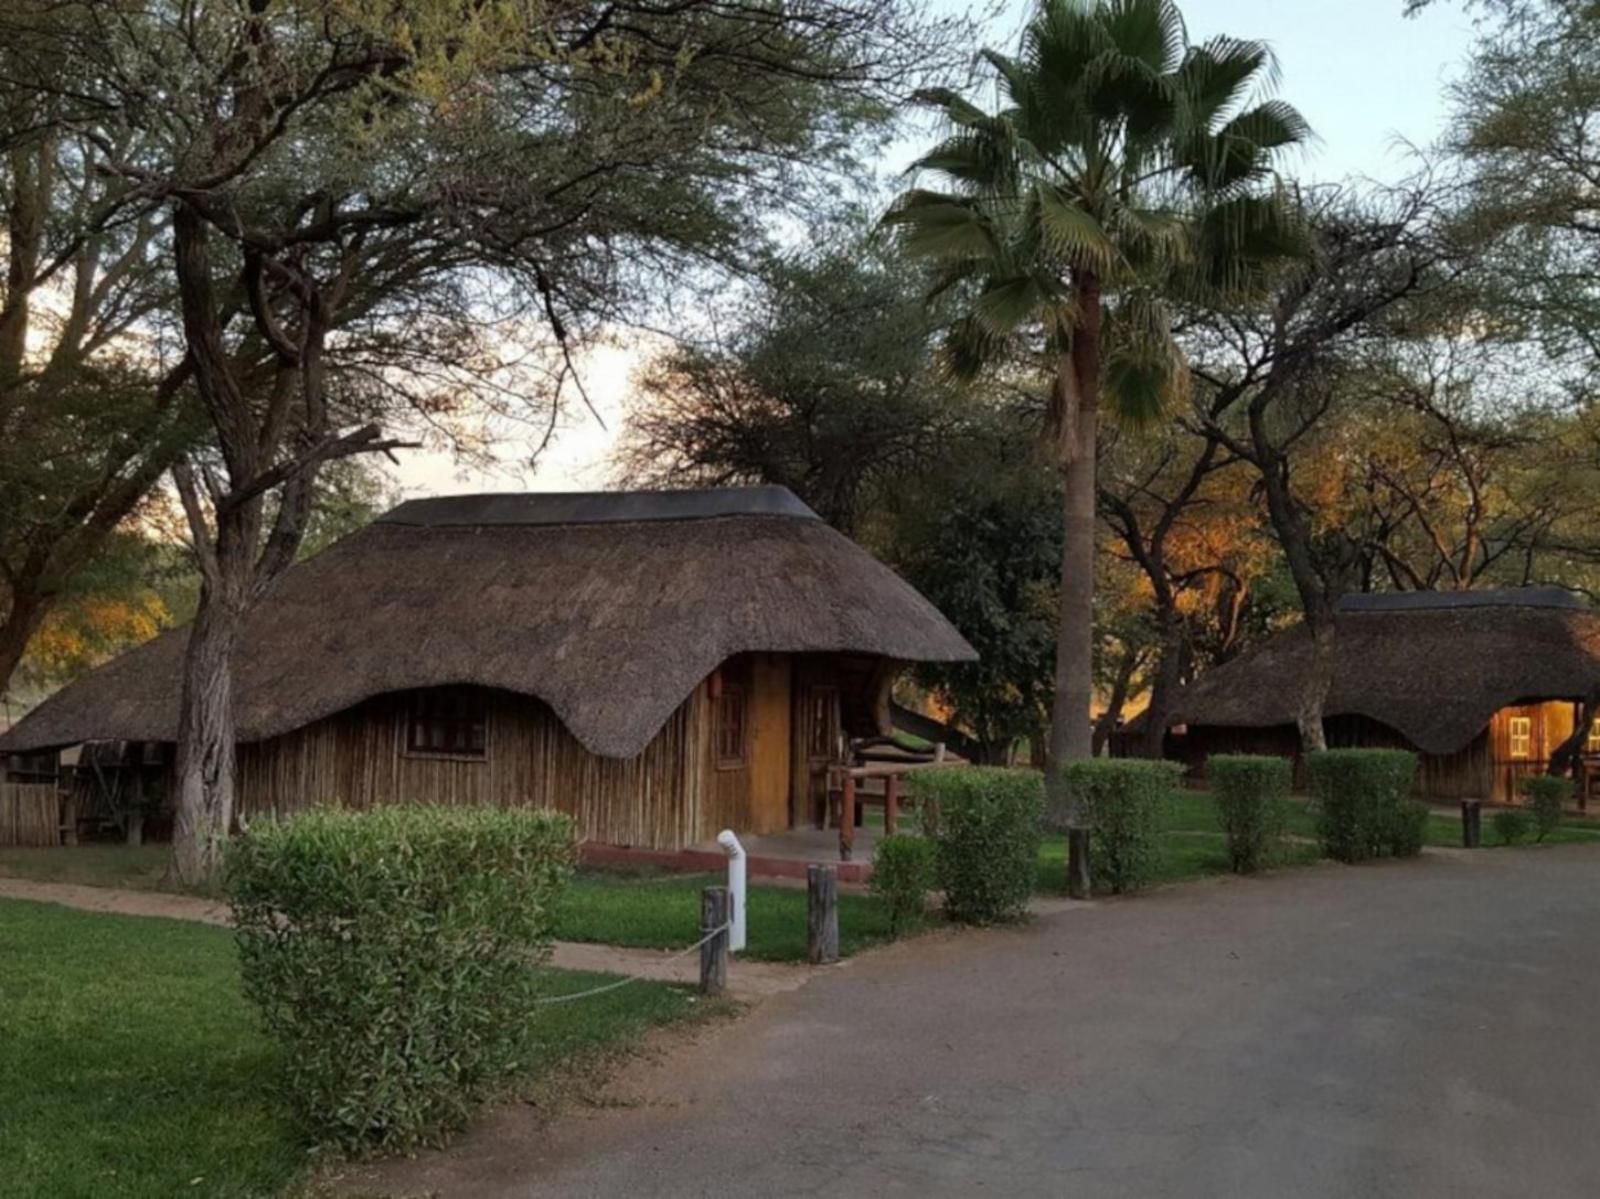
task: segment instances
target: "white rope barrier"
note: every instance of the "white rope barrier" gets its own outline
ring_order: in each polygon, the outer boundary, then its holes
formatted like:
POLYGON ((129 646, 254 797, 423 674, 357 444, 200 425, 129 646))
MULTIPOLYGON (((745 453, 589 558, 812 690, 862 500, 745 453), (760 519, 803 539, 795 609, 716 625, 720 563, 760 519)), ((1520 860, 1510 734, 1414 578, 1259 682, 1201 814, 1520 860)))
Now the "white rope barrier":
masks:
MULTIPOLYGON (((619 989, 634 982, 650 980, 659 981, 649 974, 636 974, 580 992, 541 998, 533 1001, 533 1006, 540 1006, 570 1002, 595 996, 619 989)), ((712 930, 692 945, 663 957, 661 963, 668 963, 698 950, 708 942, 731 928, 731 920, 712 930)))

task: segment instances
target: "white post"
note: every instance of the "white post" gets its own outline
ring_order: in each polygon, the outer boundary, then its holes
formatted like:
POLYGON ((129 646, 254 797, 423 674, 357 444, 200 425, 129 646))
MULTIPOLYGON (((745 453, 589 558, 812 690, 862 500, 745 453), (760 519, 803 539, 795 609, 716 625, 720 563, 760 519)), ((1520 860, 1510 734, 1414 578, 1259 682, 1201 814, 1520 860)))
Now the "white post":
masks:
POLYGON ((723 830, 718 837, 718 842, 728 854, 728 889, 732 908, 728 947, 730 952, 742 951, 746 944, 746 854, 736 835, 730 830, 723 830))

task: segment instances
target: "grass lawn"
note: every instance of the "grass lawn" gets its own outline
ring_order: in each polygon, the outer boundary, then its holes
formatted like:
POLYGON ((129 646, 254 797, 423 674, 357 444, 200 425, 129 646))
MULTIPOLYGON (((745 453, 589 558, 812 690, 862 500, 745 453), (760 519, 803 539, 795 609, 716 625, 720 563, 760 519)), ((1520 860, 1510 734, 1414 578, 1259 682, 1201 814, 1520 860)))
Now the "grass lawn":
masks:
MULTIPOLYGON (((701 889, 726 881, 722 875, 627 874, 585 870, 577 874, 567 890, 555 933, 559 939, 636 947, 669 949, 689 946, 699 939, 701 889)), ((807 951, 807 895, 804 888, 749 885, 746 957, 771 961, 803 961, 807 951)), ((839 899, 840 952, 843 957, 889 939, 888 913, 872 896, 841 892, 839 899)))
POLYGON ((0 848, 0 875, 46 882, 147 890, 163 890, 163 879, 171 854, 171 846, 164 844, 150 844, 134 847, 117 844, 86 844, 74 847, 50 848, 0 848))
MULTIPOLYGON (((1153 883, 1168 883, 1229 872, 1225 840, 1212 799, 1206 792, 1178 791, 1168 809, 1167 821, 1160 838, 1161 855, 1153 883)), ((1048 835, 1041 848, 1038 887, 1041 891, 1060 893, 1065 889, 1066 838, 1048 835)), ((1314 837, 1314 817, 1301 803, 1291 805, 1287 829, 1292 838, 1314 837)), ((1282 866, 1297 866, 1316 861, 1319 856, 1315 846, 1296 839, 1286 844, 1282 866)))
MULTIPOLYGON (((164 1199, 178 1195, 234 1197, 277 1195, 297 1179, 309 1163, 306 1143, 274 1095, 276 1050, 255 1028, 252 1010, 240 994, 234 946, 227 930, 189 923, 78 912, 53 905, 0 900, 0 1160, 0 1197, 164 1199)), ((535 1073, 630 1039, 643 1029, 697 1010, 692 993, 664 984, 638 983, 592 999, 547 1007, 538 1014, 545 1031, 535 1073)), ((594 986, 606 977, 548 971, 551 994, 594 986)))

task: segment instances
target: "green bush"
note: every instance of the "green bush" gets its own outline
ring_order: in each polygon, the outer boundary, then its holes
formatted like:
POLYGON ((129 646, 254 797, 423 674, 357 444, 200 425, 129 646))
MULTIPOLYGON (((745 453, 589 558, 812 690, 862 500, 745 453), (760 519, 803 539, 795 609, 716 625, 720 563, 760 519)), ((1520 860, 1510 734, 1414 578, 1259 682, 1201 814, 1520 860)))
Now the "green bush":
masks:
POLYGON ((1560 825, 1566 806, 1572 797, 1574 788, 1572 780, 1566 777, 1547 775, 1538 775, 1523 779, 1520 786, 1523 794, 1527 800, 1532 817, 1536 839, 1541 842, 1560 825))
POLYGON ((1134 891, 1148 884, 1154 876, 1160 860, 1160 836, 1174 790, 1183 772, 1178 763, 1144 759, 1090 759, 1070 762, 1063 768, 1066 788, 1077 800, 1083 820, 1090 830, 1091 878, 1115 893, 1134 891))
POLYGON ((1389 849, 1395 857, 1415 857, 1420 855, 1426 842, 1427 827, 1431 814, 1428 805, 1419 801, 1407 799, 1400 802, 1396 811, 1394 829, 1389 842, 1389 849))
POLYGON ((314 1140, 350 1151, 404 1148, 431 1141, 462 1122, 484 1090, 522 1067, 530 1044, 537 961, 547 952, 553 909, 574 857, 574 827, 570 818, 550 811, 391 806, 364 813, 318 808, 287 821, 259 823, 230 847, 225 883, 236 926, 245 993, 259 1008, 267 1031, 282 1045, 288 1097, 314 1140))
POLYGON ((925 916, 926 897, 936 882, 936 848, 933 842, 923 837, 897 834, 880 839, 875 852, 869 888, 888 908, 891 933, 896 936, 920 926, 925 916))
POLYGON ((1275 756, 1241 755, 1213 755, 1207 759, 1205 770, 1220 823, 1226 837, 1230 868, 1237 873, 1252 873, 1272 863, 1279 855, 1288 817, 1288 801, 1292 788, 1292 764, 1289 759, 1275 756))
POLYGON ((945 914, 954 921, 982 924, 1021 918, 1036 881, 1043 812, 1042 777, 1035 771, 992 768, 961 768, 915 772, 906 779, 912 795, 929 815, 924 827, 935 827, 936 879, 945 896, 945 914))
POLYGON ((1492 816, 1492 826, 1500 843, 1513 847, 1527 838, 1533 825, 1533 819, 1528 811, 1518 808, 1500 808, 1492 816))
POLYGON ((1319 834, 1325 854, 1343 862, 1360 862, 1387 852, 1394 853, 1409 847, 1415 817, 1407 807, 1416 768, 1416 755, 1408 751, 1385 749, 1336 749, 1309 753, 1307 760, 1312 796, 1317 810, 1319 834))

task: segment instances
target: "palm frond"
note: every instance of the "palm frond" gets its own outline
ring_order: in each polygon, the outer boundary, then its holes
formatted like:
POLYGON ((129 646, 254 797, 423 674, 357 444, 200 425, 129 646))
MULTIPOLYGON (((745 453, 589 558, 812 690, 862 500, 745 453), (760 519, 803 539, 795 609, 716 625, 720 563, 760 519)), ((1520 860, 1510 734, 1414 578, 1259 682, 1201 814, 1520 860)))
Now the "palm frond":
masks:
POLYGON ((1186 397, 1188 374, 1181 352, 1172 336, 1168 312, 1156 294, 1147 288, 1132 288, 1122 294, 1114 305, 1107 306, 1102 325, 1104 356, 1104 399, 1120 424, 1135 429, 1153 426, 1169 415, 1175 405, 1186 397))
POLYGON ((1017 173, 1014 148, 1009 138, 988 133, 967 131, 950 137, 913 163, 911 169, 936 171, 952 179, 979 189, 994 191, 1014 190, 1017 173))
POLYGON ((1098 220, 1051 183, 1039 179, 1034 186, 1029 214, 1038 229, 1040 242, 1046 250, 1077 267, 1090 270, 1105 277, 1113 271, 1118 258, 1116 246, 1098 220))
POLYGON ((1238 107, 1253 89, 1269 87, 1276 74, 1276 60, 1263 42, 1220 36, 1191 48, 1176 73, 1176 81, 1184 99, 1191 126, 1195 130, 1211 130, 1218 120, 1238 107))
POLYGON ((1219 135, 1237 137, 1247 141, 1261 151, 1266 151, 1306 144, 1314 135, 1309 124, 1298 110, 1286 102, 1279 100, 1269 100, 1235 116, 1219 130, 1219 135))
POLYGON ((971 315, 989 332, 998 335, 1007 335, 1037 317, 1049 298, 1048 293, 1037 278, 1026 274, 996 281, 982 291, 973 303, 971 315))
POLYGON ((1187 37, 1182 15, 1173 0, 1104 0, 1095 15, 1120 55, 1138 60, 1154 73, 1167 74, 1176 68, 1183 57, 1187 37))
POLYGON ((979 259, 995 259, 1001 256, 1001 248, 990 220, 977 205, 963 197, 914 188, 902 196, 881 220, 883 225, 899 229, 902 249, 912 257, 979 259))
POLYGON ((941 361, 946 373, 959 380, 970 381, 980 376, 986 368, 1004 355, 1008 339, 990 330, 974 317, 968 316, 955 321, 946 331, 940 350, 941 361))
POLYGON ((1303 256, 1309 251, 1309 240, 1303 220, 1279 189, 1266 195, 1248 194, 1228 199, 1209 208, 1196 225, 1196 282, 1210 290, 1224 293, 1248 290, 1259 277, 1261 269, 1271 263, 1303 256))

